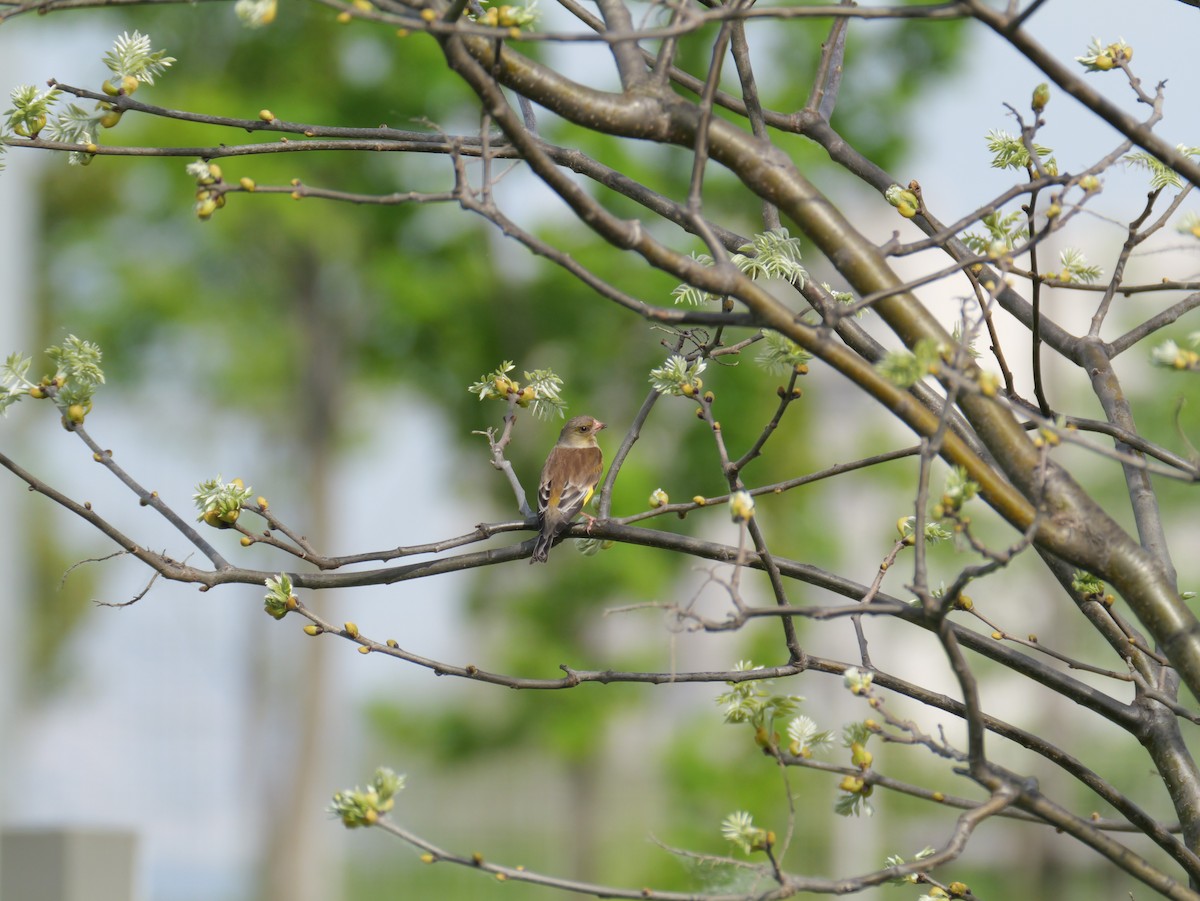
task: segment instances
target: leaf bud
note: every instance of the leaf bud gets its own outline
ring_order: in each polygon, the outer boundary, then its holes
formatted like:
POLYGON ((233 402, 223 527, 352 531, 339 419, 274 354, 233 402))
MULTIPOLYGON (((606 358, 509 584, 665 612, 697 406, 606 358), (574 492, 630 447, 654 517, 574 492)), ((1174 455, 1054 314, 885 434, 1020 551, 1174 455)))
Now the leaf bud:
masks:
POLYGON ((846 774, 840 782, 838 788, 843 791, 854 794, 862 793, 865 785, 864 780, 858 777, 846 774))
POLYGON ((755 504, 753 496, 746 490, 732 492, 729 498, 729 507, 732 520, 739 523, 748 521, 754 517, 755 504))
POLYGON ((1041 113, 1049 102, 1050 96, 1050 89, 1048 83, 1042 82, 1033 91, 1031 107, 1035 113, 1041 113))
POLYGON ((903 188, 897 184, 893 184, 885 191, 885 198, 904 218, 914 218, 919 211, 920 202, 917 196, 913 191, 903 188))
POLYGON ((854 742, 851 746, 851 760, 853 764, 861 769, 868 769, 873 761, 873 754, 862 744, 858 742, 854 742))

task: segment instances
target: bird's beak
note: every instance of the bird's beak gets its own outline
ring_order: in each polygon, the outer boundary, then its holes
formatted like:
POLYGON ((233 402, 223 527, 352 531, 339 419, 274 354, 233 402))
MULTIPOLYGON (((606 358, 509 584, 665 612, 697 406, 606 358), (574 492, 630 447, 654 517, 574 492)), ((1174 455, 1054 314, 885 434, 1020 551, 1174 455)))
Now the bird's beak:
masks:
POLYGON ((593 420, 595 432, 596 431, 602 430, 606 428, 606 424, 597 420, 593 420))

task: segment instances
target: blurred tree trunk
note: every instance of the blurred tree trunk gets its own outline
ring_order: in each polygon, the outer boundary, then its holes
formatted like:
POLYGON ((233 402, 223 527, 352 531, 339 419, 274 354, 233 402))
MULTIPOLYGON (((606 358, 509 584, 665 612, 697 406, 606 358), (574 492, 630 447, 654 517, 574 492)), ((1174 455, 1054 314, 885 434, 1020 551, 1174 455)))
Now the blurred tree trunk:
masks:
MULTIPOLYGON (((287 682, 274 679, 263 680, 269 692, 287 695, 276 700, 292 713, 287 719, 290 735, 282 742, 267 736, 267 745, 294 751, 266 764, 275 776, 269 783, 275 790, 268 799, 268 830, 262 875, 264 901, 335 901, 341 894, 340 872, 329 833, 327 820, 321 813, 327 804, 331 786, 329 724, 333 671, 329 664, 330 642, 312 641, 288 649, 287 682)), ((331 461, 340 419, 333 399, 342 369, 345 319, 339 320, 316 254, 303 247, 292 258, 294 313, 300 348, 295 384, 300 388, 290 405, 302 443, 293 453, 300 488, 293 497, 307 497, 309 508, 301 521, 308 523, 307 536, 319 547, 330 546, 331 461)), ((334 597, 313 600, 318 610, 324 614, 334 597)))

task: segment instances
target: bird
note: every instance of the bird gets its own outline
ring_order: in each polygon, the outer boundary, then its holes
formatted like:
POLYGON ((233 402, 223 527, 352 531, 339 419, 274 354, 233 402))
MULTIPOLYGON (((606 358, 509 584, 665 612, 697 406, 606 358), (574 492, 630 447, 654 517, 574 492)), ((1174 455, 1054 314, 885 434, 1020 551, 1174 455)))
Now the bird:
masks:
POLYGON ((538 513, 539 533, 535 541, 530 563, 545 562, 552 544, 562 534, 591 498, 603 470, 603 457, 595 435, 607 425, 591 416, 581 415, 567 421, 546 461, 541 474, 538 492, 538 513))

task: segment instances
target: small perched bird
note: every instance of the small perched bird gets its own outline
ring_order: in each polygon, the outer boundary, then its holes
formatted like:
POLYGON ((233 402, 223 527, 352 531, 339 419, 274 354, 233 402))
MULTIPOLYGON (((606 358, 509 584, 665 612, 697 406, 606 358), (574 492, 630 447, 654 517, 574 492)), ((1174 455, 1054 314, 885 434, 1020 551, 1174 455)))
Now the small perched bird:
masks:
POLYGON ((577 416, 566 422, 542 470, 538 493, 538 518, 540 531, 535 543, 530 563, 545 562, 554 540, 563 533, 591 498, 602 473, 602 453, 596 441, 596 433, 606 427, 604 423, 590 416, 577 416))

